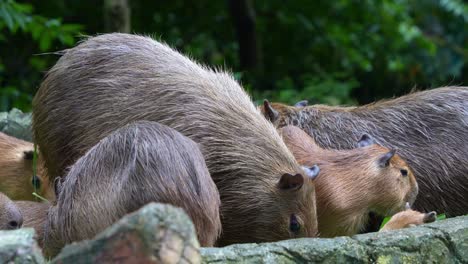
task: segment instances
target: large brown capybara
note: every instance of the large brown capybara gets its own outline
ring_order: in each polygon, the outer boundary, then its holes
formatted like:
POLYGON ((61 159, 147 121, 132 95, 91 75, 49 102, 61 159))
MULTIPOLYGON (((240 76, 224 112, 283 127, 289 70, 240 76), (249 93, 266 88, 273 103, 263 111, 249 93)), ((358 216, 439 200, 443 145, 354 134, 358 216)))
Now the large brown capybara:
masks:
MULTIPOLYGON (((73 48, 65 51, 63 55, 48 73, 33 101, 33 126, 34 136, 43 154, 50 177, 61 176, 66 169, 100 140, 118 128, 133 121, 140 120, 156 121, 175 129, 184 135, 199 143, 211 175, 221 195, 221 212, 223 231, 217 245, 247 242, 275 241, 289 238, 316 236, 317 224, 315 212, 315 194, 313 181, 307 177, 279 136, 275 128, 262 116, 246 93, 230 74, 211 70, 194 62, 165 45, 147 37, 115 33, 90 38, 73 48)), ((96 211, 89 214, 100 214, 96 211)))
POLYGON ((382 216, 392 215, 402 210, 407 202, 412 203, 416 198, 418 191, 418 186, 415 178, 405 162, 393 151, 373 143, 371 138, 364 135, 359 143, 359 148, 348 150, 329 150, 320 148, 308 134, 296 126, 286 126, 279 130, 286 144, 300 164, 315 170, 320 169, 320 173, 315 180, 316 189, 317 214, 320 237, 331 237, 356 234, 365 228, 370 220, 369 216, 371 213, 382 216))
POLYGON ((275 103, 270 104, 266 102, 260 109, 278 127, 289 125, 295 125, 305 130, 322 148, 337 149, 350 149, 355 148, 357 140, 364 134, 370 134, 378 144, 391 149, 397 149, 399 154, 408 164, 412 169, 420 187, 419 195, 413 207, 419 211, 429 211, 433 210, 451 216, 463 215, 468 213, 468 87, 445 87, 436 89, 412 93, 395 99, 380 101, 375 103, 357 107, 336 107, 321 105, 304 106, 302 102, 296 107, 275 103))
POLYGON ((40 195, 48 199, 53 200, 54 196, 53 188, 49 187, 48 178, 44 174, 42 159, 38 156, 36 175, 33 175, 33 158, 34 148, 33 143, 28 142, 12 137, 0 132, 0 191, 7 195, 10 198, 14 200, 32 200, 36 199, 32 193, 36 192, 40 195))
POLYGON ((79 240, 90 239, 126 214, 137 210, 149 202, 157 202, 170 204, 182 208, 192 218, 201 246, 213 246, 221 231, 221 225, 219 213, 220 199, 216 186, 211 178, 202 155, 196 143, 171 128, 154 122, 138 121, 116 130, 94 146, 72 166, 63 181, 59 184, 56 205, 49 210, 45 242, 47 254, 53 256, 66 244, 79 240))
POLYGON ((23 221, 23 216, 18 206, 12 201, 4 194, 0 192, 0 230, 11 230, 21 228, 23 221))
POLYGON ((387 231, 406 228, 415 226, 420 225, 426 223, 430 223, 435 221, 437 216, 436 212, 434 211, 427 213, 422 213, 411 209, 409 203, 406 209, 392 216, 388 222, 384 225, 380 231, 387 231))

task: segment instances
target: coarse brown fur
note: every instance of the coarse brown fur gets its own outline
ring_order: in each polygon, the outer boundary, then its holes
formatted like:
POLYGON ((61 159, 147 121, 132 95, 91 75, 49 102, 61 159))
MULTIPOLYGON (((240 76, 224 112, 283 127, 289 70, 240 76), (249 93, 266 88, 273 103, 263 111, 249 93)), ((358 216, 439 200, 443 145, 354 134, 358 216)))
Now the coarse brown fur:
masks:
POLYGON ((53 189, 49 187, 48 178, 44 174, 42 159, 38 156, 37 168, 36 172, 37 176, 34 180, 40 180, 36 184, 40 185, 36 191, 33 183, 33 160, 32 160, 34 148, 33 144, 7 135, 1 132, 0 133, 0 192, 2 192, 12 199, 15 200, 33 200, 37 199, 31 194, 35 191, 40 195, 48 199, 54 200, 54 194, 53 189))
POLYGON ((45 223, 47 219, 48 211, 51 205, 49 202, 44 202, 22 201, 13 201, 20 210, 23 216, 23 226, 21 226, 25 228, 27 227, 34 228, 36 233, 36 239, 40 247, 42 248, 45 235, 45 223))
POLYGON ((44 236, 44 228, 50 203, 46 202, 20 201, 14 201, 4 194, 0 192, 0 230, 5 229, 28 228, 34 228, 36 232, 36 238, 41 248, 44 236), (14 221, 18 223, 12 228, 10 224, 8 227, 8 215, 13 217, 14 221))
POLYGON ((23 215, 22 215, 20 210, 16 204, 4 194, 0 192, 0 230, 8 230, 17 229, 21 227, 23 223, 23 215))
POLYGON ((156 121, 175 129, 200 144, 205 159, 211 175, 221 195, 221 212, 223 231, 218 245, 247 242, 275 241, 294 237, 315 236, 317 229, 315 210, 315 195, 313 181, 304 178, 302 170, 282 141, 274 127, 260 114, 248 96, 231 75, 201 66, 166 46, 148 37, 116 33, 102 35, 88 39, 76 47, 65 51, 54 67, 48 73, 33 101, 33 126, 34 136, 44 154, 45 162, 51 177, 60 176, 64 170, 101 139, 123 125, 138 120, 156 121), (291 223, 301 223, 300 231, 290 232, 291 223))
POLYGON ((90 239, 126 214, 134 211, 150 202, 166 203, 183 208, 191 218, 195 226, 200 244, 204 246, 213 246, 221 231, 221 225, 219 212, 220 198, 216 186, 211 178, 202 155, 196 143, 169 127, 154 122, 139 121, 118 129, 103 139, 74 164, 59 187, 57 205, 51 208, 48 225, 46 242, 49 254, 55 255, 60 248, 66 244, 85 239, 90 239))
POLYGON ((369 212, 384 216, 393 214, 402 210, 407 202, 411 203, 415 200, 418 190, 416 181, 407 165, 397 154, 393 155, 385 167, 379 166, 379 160, 391 150, 375 144, 350 150, 328 150, 320 148, 308 134, 296 126, 287 126, 280 129, 283 140, 301 165, 309 167, 316 165, 320 168, 320 172, 315 181, 316 185, 318 226, 321 237, 330 237, 348 235, 354 235, 364 228, 368 221, 369 212), (407 171, 407 176, 403 176, 401 172, 402 169, 407 171))
MULTIPOLYGON (((397 149, 399 154, 408 164, 412 169, 419 183, 420 191, 413 207, 419 211, 429 211, 434 210, 452 216, 468 214, 468 87, 444 87, 431 90, 416 92, 397 98, 357 107, 336 107, 320 105, 301 107, 294 107, 276 103, 270 105, 277 111, 278 117, 274 122, 277 127, 281 127, 291 124, 304 129, 322 148, 339 149, 352 149, 361 135, 365 133, 370 135, 382 146, 393 149, 397 149)), ((261 110, 266 114, 262 105, 261 110)))
POLYGON ((407 209, 394 215, 391 218, 384 226, 380 231, 387 231, 405 228, 416 226, 421 224, 434 222, 436 219, 436 212, 433 211, 428 213, 423 213, 409 209, 407 209))

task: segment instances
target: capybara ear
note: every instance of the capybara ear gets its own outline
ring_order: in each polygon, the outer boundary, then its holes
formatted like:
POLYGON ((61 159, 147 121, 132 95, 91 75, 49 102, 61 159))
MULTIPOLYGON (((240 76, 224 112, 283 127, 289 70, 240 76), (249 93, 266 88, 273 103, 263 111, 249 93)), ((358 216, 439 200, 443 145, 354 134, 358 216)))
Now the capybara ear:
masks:
POLYGON ((384 154, 379 158, 378 162, 379 166, 383 168, 389 166, 391 158, 393 157, 396 151, 396 150, 393 149, 391 150, 385 154, 384 154))
POLYGON ((297 190, 301 188, 304 182, 304 178, 301 174, 297 174, 293 175, 286 173, 282 175, 280 180, 278 184, 279 189, 284 190, 297 190))
POLYGON ((302 167, 306 175, 309 179, 313 180, 319 175, 320 171, 320 169, 318 165, 315 165, 311 167, 306 167, 304 166, 302 167))
POLYGON ((423 218, 423 222, 426 223, 430 223, 435 221, 436 219, 436 215, 437 215, 435 211, 431 211, 433 212, 426 213, 423 218))
POLYGON ((298 102, 293 106, 298 107, 304 107, 308 105, 308 101, 307 100, 303 100, 298 102))
POLYGON ((279 113, 274 109, 273 108, 270 103, 267 99, 264 99, 264 110, 267 118, 270 122, 274 123, 279 117, 279 113))
POLYGON ((358 146, 359 148, 368 146, 374 144, 375 144, 374 139, 370 136, 367 134, 363 134, 359 140, 358 142, 358 146))
POLYGON ((406 202, 405 206, 405 210, 410 210, 411 208, 410 203, 408 202, 406 202))
POLYGON ((34 151, 32 150, 26 150, 28 151, 24 151, 23 154, 24 154, 23 158, 26 160, 33 160, 34 155, 34 151))

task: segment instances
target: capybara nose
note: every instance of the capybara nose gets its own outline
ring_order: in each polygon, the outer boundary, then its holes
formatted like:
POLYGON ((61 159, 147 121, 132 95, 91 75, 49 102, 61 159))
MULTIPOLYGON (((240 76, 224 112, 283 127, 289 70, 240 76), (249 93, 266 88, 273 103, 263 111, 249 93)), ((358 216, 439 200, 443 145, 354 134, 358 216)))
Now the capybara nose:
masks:
POLYGON ((16 214, 18 215, 14 215, 10 221, 9 221, 7 225, 7 229, 12 230, 21 228, 21 227, 23 223, 23 219, 21 215, 22 214, 16 214))
POLYGON ((433 212, 430 212, 424 215, 423 222, 426 223, 430 223, 436 221, 437 213, 435 211, 431 211, 433 212))

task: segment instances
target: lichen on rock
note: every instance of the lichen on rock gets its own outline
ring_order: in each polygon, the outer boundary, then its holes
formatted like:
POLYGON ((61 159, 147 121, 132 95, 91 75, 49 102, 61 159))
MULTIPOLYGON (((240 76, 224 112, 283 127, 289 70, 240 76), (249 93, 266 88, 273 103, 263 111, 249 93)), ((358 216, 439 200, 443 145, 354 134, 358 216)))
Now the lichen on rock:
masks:
POLYGON ((34 239, 34 230, 30 228, 25 228, 21 229, 8 231, 0 231, 0 263, 29 263, 34 264, 45 263, 41 250, 38 246, 37 242, 34 239))

